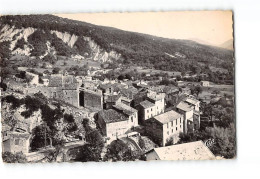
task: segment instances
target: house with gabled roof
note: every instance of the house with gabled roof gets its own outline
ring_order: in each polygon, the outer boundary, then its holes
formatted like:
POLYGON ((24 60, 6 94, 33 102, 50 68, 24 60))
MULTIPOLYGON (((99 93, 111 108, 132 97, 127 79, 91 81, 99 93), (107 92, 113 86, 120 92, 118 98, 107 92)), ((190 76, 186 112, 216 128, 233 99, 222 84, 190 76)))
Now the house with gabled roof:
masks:
POLYGON ((139 124, 143 124, 146 120, 156 115, 155 110, 155 104, 147 100, 145 100, 141 102, 140 103, 136 108, 138 109, 138 112, 139 124))
POLYGON ((125 134, 126 132, 131 130, 132 124, 131 126, 131 121, 129 121, 129 116, 125 115, 125 114, 114 109, 109 109, 107 110, 102 110, 98 112, 97 119, 97 123, 99 127, 101 130, 102 135, 104 135, 108 140, 112 140, 117 138, 125 134))
POLYGON ((121 102, 119 103, 118 103, 115 105, 113 105, 113 109, 114 109, 119 112, 125 114, 128 118, 130 127, 134 127, 138 126, 138 111, 135 109, 121 102))

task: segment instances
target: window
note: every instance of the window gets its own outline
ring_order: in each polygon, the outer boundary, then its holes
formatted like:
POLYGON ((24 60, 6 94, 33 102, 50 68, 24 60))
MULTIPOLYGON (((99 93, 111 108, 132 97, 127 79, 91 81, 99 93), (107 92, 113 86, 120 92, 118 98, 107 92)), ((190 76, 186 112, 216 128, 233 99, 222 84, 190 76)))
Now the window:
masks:
POLYGON ((133 116, 131 116, 131 122, 133 122, 133 116))
POLYGON ((168 130, 167 135, 169 135, 169 131, 168 130))
POLYGON ((181 122, 181 117, 180 119, 180 124, 181 122))
POLYGON ((152 112, 152 107, 151 110, 152 112))
POLYGON ((147 113, 149 113, 149 110, 147 110, 147 113))
POLYGON ((171 123, 171 126, 173 126, 173 120, 171 123))
POLYGON ((19 139, 15 139, 15 145, 19 145, 19 139))
POLYGON ((180 127, 181 128, 182 128, 181 124, 180 127))
POLYGON ((177 119, 176 121, 176 126, 177 124, 177 119))
POLYGON ((172 132, 173 134, 173 130, 172 128, 172 132))
POLYGON ((168 122, 167 124, 167 128, 169 128, 168 122))
POLYGON ((177 128, 176 126, 176 130, 177 132, 177 128))

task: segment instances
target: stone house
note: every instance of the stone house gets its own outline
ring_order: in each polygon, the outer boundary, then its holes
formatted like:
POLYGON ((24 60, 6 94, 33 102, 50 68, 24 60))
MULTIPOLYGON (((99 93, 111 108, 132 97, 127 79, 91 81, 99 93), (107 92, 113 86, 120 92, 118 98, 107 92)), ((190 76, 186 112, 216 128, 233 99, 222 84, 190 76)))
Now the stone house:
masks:
POLYGON ((113 106, 113 110, 114 109, 119 112, 125 114, 127 116, 128 116, 130 122, 130 126, 133 127, 139 126, 138 125, 138 111, 135 109, 123 103, 117 103, 117 104, 113 106))
POLYGON ((148 135, 152 137, 154 141, 158 143, 161 147, 166 145, 168 141, 172 140, 173 144, 177 143, 179 139, 179 134, 183 132, 184 127, 183 122, 184 124, 184 116, 181 114, 175 111, 172 110, 167 112, 153 117, 145 121, 145 128, 148 135))
POLYGON ((98 112, 97 119, 97 123, 99 127, 101 130, 102 135, 106 136, 109 140, 113 140, 125 134, 129 131, 131 130, 132 126, 136 125, 135 124, 135 121, 132 122, 131 117, 126 115, 125 114, 114 109, 109 109, 107 110, 102 110, 98 112))

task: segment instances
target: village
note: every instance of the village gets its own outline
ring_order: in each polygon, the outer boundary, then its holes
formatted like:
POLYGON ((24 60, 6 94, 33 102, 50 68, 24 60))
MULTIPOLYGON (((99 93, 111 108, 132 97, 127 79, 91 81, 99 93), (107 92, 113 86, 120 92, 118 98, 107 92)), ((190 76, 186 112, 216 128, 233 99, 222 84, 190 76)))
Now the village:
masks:
MULTIPOLYGON (((55 161, 77 161, 75 156, 81 152, 80 148, 89 144, 88 133, 97 132, 102 136, 101 142, 100 155, 95 161, 101 161, 105 159, 114 161, 113 157, 107 157, 109 149, 119 141, 131 151, 131 156, 138 155, 134 160, 209 160, 223 158, 222 156, 214 156, 207 142, 201 140, 186 142, 180 142, 181 136, 188 136, 199 131, 205 118, 208 123, 208 118, 201 109, 201 104, 208 104, 213 100, 217 101, 223 98, 227 101, 234 100, 234 98, 215 90, 215 95, 211 95, 200 97, 203 88, 209 88, 213 86, 210 81, 202 81, 198 83, 179 81, 173 76, 157 75, 158 79, 155 85, 146 80, 122 77, 98 79, 96 75, 98 71, 106 75, 107 71, 101 68, 97 69, 87 70, 86 75, 81 76, 65 70, 54 70, 50 72, 41 74, 35 70, 22 67, 18 67, 18 74, 5 80, 6 88, 1 90, 2 106, 2 126, 3 152, 15 153, 22 153, 28 162, 46 162, 50 153, 58 150, 57 145, 50 136, 51 130, 58 130, 59 138, 62 143, 62 152, 57 153, 55 161), (43 107, 30 106, 26 100, 29 95, 33 100, 36 95, 41 96, 54 110, 56 105, 64 113, 53 122, 43 120, 43 107), (66 114, 71 116, 75 130, 64 127, 66 114), (10 105, 12 99, 23 101, 24 97, 26 103, 14 108, 10 105), (91 132, 82 126, 86 118, 91 132), (42 125, 41 136, 37 138, 37 131, 42 125), (56 129, 50 129, 54 123, 56 129), (50 133, 46 132, 47 126, 50 133), (30 114, 26 116, 28 110, 30 114)), ((185 74, 182 79, 186 79, 195 75, 185 74)), ((151 74, 142 75, 149 78, 151 74)), ((65 125, 73 125, 68 121, 65 125)))

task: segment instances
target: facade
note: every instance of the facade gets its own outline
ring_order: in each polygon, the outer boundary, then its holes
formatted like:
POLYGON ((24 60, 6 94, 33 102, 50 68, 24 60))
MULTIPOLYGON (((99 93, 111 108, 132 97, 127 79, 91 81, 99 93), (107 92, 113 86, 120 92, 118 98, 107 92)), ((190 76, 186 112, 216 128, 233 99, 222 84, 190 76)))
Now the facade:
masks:
POLYGON ((186 134, 194 131, 194 122, 193 117, 194 111, 192 107, 186 103, 182 101, 176 106, 176 111, 183 115, 184 117, 184 125, 183 123, 184 131, 182 131, 186 134))
POLYGON ((156 116, 152 118, 145 121, 145 125, 146 131, 150 137, 151 136, 160 146, 165 146, 171 139, 173 140, 173 144, 177 143, 179 139, 179 134, 183 132, 183 127, 184 119, 183 115, 180 114, 175 111, 172 110, 165 113, 156 116))
POLYGON ((147 100, 155 104, 155 115, 158 115, 164 113, 165 109, 165 94, 163 93, 158 93, 160 94, 153 92, 149 92, 147 95, 147 100))
POLYGON ((94 89, 93 90, 82 88, 84 89, 80 89, 79 98, 79 105, 85 107, 89 107, 103 109, 103 96, 101 91, 100 90, 94 89))
POLYGON ((194 129, 197 130, 200 128, 200 101, 191 96, 189 97, 184 101, 187 103, 191 106, 193 107, 194 111, 194 129))
POLYGON ((139 116, 138 117, 140 122, 138 123, 143 123, 148 119, 156 115, 155 106, 155 104, 147 100, 143 101, 137 106, 139 116))
POLYGON ((164 147, 155 148, 147 153, 146 154, 146 159, 147 161, 154 160, 213 160, 217 158, 214 155, 206 145, 201 141, 195 141, 197 142, 193 142, 175 145, 164 147))

